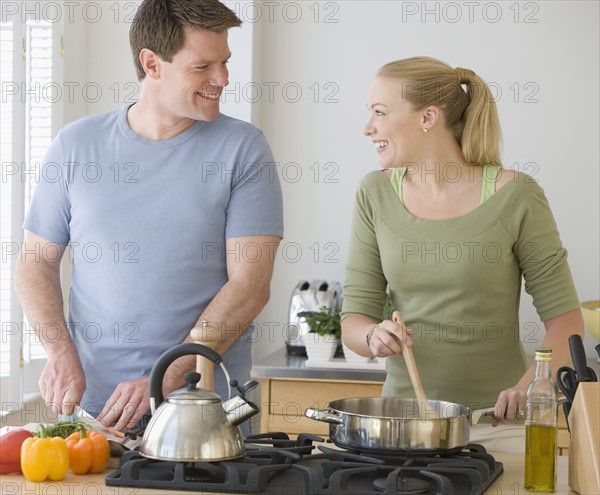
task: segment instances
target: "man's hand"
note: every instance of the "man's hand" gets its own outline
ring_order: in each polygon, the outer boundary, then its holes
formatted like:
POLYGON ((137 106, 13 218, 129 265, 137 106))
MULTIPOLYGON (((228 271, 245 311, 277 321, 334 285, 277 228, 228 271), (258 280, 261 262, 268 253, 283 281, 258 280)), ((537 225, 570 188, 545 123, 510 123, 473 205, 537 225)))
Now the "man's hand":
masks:
POLYGON ((41 374, 39 381, 39 386, 41 394, 46 404, 54 411, 59 414, 72 415, 74 406, 79 403, 85 390, 86 384, 85 377, 78 356, 70 351, 65 353, 52 356, 49 355, 47 362, 41 374))
POLYGON ((120 383, 107 401, 101 413, 97 418, 104 426, 109 426, 115 422, 115 430, 133 429, 149 408, 149 402, 148 377, 143 377, 135 380, 120 383))

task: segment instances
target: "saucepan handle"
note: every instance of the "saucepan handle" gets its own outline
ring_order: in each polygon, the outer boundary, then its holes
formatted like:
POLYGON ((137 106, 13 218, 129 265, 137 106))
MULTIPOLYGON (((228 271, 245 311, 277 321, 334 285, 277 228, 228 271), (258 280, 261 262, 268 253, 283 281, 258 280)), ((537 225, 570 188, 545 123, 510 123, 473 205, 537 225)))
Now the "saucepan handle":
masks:
POLYGON ((324 410, 309 408, 307 408, 304 413, 305 416, 311 419, 318 421, 325 422, 331 424, 342 424, 343 422, 342 418, 334 411, 330 410, 324 410))
POLYGON ((479 422, 482 417, 485 417, 489 419, 494 419, 494 408, 475 409, 471 413, 471 426, 475 425, 479 422))
MULTIPOLYGON (((491 420, 495 419, 494 418, 494 408, 486 408, 482 409, 476 409, 471 412, 471 426, 475 425, 479 422, 482 417, 485 417, 491 420)), ((557 406, 567 401, 567 397, 560 397, 557 402, 557 406)))

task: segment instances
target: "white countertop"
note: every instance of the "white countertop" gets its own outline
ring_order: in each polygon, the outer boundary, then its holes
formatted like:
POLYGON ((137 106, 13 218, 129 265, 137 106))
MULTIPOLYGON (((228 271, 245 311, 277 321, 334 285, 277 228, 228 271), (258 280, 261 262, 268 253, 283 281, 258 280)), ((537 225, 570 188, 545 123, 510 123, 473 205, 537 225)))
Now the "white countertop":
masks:
MULTIPOLYGON (((103 473, 95 475, 74 475, 70 470, 65 479, 59 482, 53 482, 33 483, 28 481, 21 475, 6 475, 0 476, 0 492, 4 495, 15 495, 19 494, 36 495, 57 494, 72 495, 84 493, 99 495, 109 494, 114 495, 123 495, 144 494, 157 495, 174 494, 189 495, 191 491, 177 491, 106 486, 105 477, 115 470, 107 469, 103 473)), ((504 472, 494 482, 485 493, 489 495, 523 495, 527 493, 523 487, 524 469, 523 455, 490 452, 496 460, 504 464, 504 472)), ((558 495, 575 494, 568 486, 568 458, 559 456, 557 460, 557 485, 555 493, 558 495)), ((212 495, 221 495, 215 492, 194 492, 212 495)))

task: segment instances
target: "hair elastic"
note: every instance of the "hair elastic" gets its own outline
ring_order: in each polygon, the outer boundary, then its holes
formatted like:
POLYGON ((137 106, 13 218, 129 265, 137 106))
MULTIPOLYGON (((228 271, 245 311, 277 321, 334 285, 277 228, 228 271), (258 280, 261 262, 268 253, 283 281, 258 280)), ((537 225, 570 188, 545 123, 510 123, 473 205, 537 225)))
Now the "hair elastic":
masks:
POLYGON ((459 84, 467 84, 471 82, 472 78, 476 74, 472 70, 459 67, 456 67, 455 70, 456 73, 459 81, 459 84))

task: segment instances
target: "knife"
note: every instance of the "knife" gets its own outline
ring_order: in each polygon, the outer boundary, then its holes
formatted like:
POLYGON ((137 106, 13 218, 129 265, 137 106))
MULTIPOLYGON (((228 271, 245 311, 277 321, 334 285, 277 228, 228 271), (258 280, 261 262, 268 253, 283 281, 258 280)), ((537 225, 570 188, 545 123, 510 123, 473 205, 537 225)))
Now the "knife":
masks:
POLYGON ((90 414, 79 406, 77 404, 74 409, 71 418, 82 421, 90 425, 93 431, 107 431, 121 440, 118 441, 108 438, 108 440, 110 451, 110 457, 121 457, 126 452, 130 450, 130 447, 124 445, 130 438, 126 437, 124 433, 119 431, 114 428, 105 426, 97 420, 90 414))
POLYGON ((592 381, 592 377, 588 368, 583 343, 580 335, 574 334, 569 337, 569 344, 572 361, 575 369, 577 379, 577 383, 592 381))
POLYGON ((93 431, 99 431, 106 430, 114 436, 121 439, 125 437, 124 433, 112 427, 103 425, 99 421, 86 411, 82 409, 79 405, 76 405, 73 412, 73 417, 77 419, 85 422, 91 425, 93 431))

